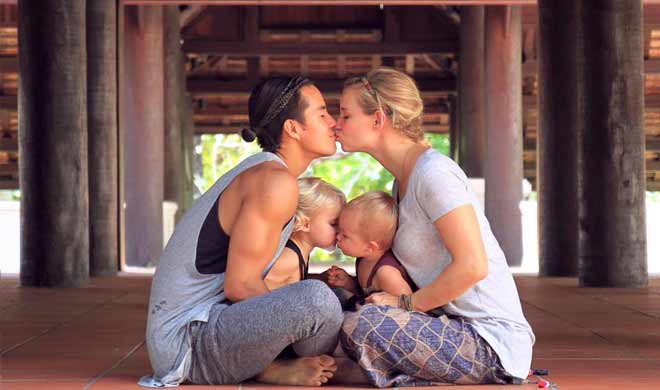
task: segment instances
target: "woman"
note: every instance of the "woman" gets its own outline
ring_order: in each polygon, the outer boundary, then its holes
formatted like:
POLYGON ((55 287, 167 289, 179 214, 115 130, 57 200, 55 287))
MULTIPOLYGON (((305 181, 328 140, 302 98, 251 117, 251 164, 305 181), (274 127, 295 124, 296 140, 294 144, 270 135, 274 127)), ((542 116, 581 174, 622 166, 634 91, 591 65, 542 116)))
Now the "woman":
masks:
POLYGON ((359 312, 347 315, 340 336, 343 347, 352 358, 358 362, 371 382, 378 387, 446 382, 458 384, 509 383, 526 378, 531 362, 534 335, 523 314, 517 291, 503 254, 464 173, 454 162, 426 145, 421 125, 423 103, 414 81, 406 75, 393 69, 379 68, 364 77, 348 80, 340 100, 340 118, 337 125, 337 137, 344 150, 368 152, 396 178, 393 194, 399 206, 399 224, 392 249, 420 290, 410 295, 394 296, 384 293, 372 294, 359 312), (447 316, 436 317, 424 314, 442 306, 447 316))
POLYGON ((178 224, 158 263, 151 290, 146 341, 154 376, 141 379, 141 384, 155 387, 176 385, 184 381, 200 384, 233 384, 252 378, 266 383, 296 385, 321 385, 331 378, 337 367, 334 359, 324 354, 331 352, 336 344, 342 318, 340 305, 331 290, 320 281, 309 280, 270 292, 263 280, 282 250, 291 233, 298 197, 297 178, 314 158, 335 154, 334 120, 328 113, 320 91, 306 79, 280 77, 264 81, 253 90, 249 100, 250 129, 243 130, 243 137, 250 141, 256 137, 264 152, 247 158, 222 177, 195 203, 178 224), (301 358, 290 360, 275 360, 289 344, 301 358))

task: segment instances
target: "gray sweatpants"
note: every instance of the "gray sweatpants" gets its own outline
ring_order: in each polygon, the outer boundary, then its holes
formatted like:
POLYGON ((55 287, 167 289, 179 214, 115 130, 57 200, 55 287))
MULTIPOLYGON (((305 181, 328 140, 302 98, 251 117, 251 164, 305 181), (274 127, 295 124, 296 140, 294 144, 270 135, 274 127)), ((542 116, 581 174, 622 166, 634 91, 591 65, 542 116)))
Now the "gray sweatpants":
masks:
POLYGON ((287 346, 292 345, 296 353, 301 356, 315 356, 332 352, 337 343, 337 338, 343 319, 341 307, 335 294, 322 282, 315 280, 304 280, 264 295, 243 301, 228 307, 214 306, 211 311, 208 322, 200 324, 192 341, 192 360, 189 380, 194 383, 215 385, 240 383, 262 372, 287 346))

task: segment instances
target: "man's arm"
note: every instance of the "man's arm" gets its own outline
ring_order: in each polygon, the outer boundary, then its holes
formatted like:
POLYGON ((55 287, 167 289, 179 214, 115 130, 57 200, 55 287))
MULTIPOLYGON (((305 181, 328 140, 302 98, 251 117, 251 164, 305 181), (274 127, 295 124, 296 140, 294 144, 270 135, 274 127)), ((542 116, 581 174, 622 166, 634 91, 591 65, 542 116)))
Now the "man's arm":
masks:
POLYGON ((236 302, 264 294, 269 291, 261 276, 263 271, 276 252, 283 228, 293 216, 297 205, 298 195, 298 189, 296 179, 286 171, 272 170, 263 175, 252 183, 246 183, 245 193, 235 222, 231 234, 228 253, 228 262, 225 277, 225 293, 228 300, 236 302))

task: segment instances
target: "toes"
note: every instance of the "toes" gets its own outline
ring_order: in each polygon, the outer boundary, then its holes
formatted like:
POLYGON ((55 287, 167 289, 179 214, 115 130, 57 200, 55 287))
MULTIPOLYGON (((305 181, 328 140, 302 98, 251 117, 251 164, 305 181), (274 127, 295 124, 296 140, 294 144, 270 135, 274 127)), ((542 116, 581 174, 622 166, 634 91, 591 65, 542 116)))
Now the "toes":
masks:
POLYGON ((336 362, 334 358, 328 355, 322 355, 320 356, 319 357, 319 361, 322 365, 327 366, 336 366, 336 362))
POLYGON ((328 379, 332 378, 334 375, 334 371, 323 371, 322 376, 328 379))

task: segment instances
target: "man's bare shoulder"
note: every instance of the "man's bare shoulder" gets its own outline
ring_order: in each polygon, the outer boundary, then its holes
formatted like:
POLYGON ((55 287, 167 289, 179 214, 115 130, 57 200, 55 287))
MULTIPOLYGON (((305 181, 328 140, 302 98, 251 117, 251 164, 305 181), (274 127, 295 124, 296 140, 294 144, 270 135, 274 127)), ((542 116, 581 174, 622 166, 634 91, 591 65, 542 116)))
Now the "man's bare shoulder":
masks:
POLYGON ((246 172, 242 180, 243 189, 250 199, 264 205, 273 206, 280 210, 286 214, 293 214, 297 205, 298 197, 298 186, 296 177, 291 174, 285 167, 276 162, 267 162, 253 168, 246 172))

